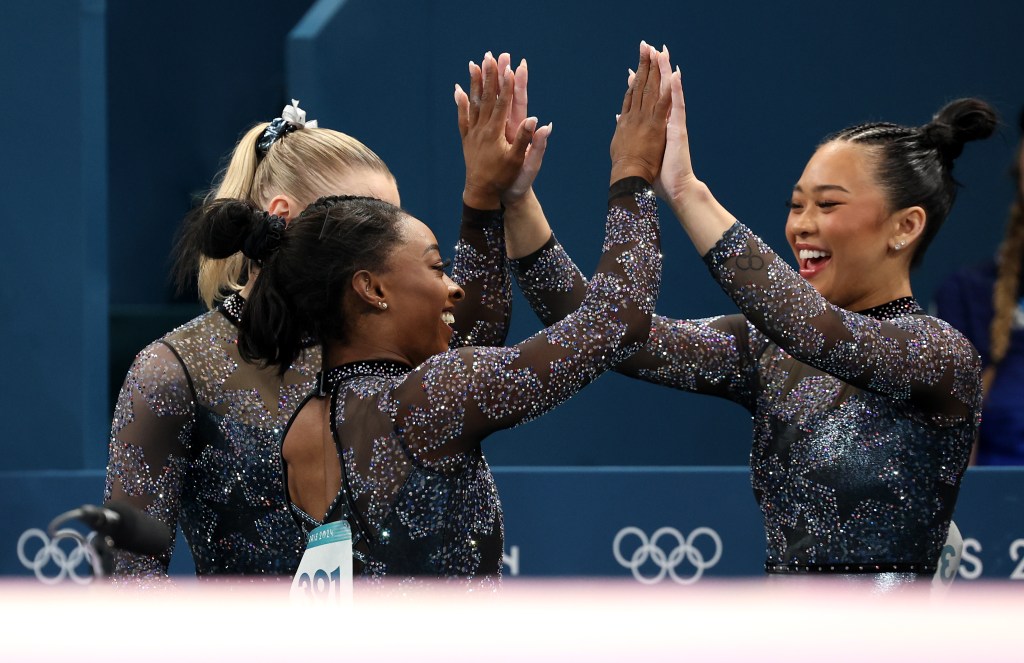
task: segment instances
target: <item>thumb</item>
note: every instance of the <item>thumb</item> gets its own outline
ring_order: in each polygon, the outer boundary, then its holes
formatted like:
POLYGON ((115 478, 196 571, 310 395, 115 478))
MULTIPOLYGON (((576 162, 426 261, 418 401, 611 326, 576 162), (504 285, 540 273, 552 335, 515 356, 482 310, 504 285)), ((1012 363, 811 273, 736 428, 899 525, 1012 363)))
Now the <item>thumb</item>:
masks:
POLYGON ((533 138, 537 123, 537 117, 528 117, 521 123, 514 140, 511 146, 513 153, 520 157, 524 156, 533 138))
POLYGON ((460 134, 464 139, 467 134, 469 129, 469 97, 459 84, 455 84, 454 99, 457 107, 458 123, 460 134))
POLYGON ((548 139, 553 130, 553 123, 550 123, 540 128, 535 131, 529 150, 527 152, 525 168, 538 171, 545 153, 548 139))

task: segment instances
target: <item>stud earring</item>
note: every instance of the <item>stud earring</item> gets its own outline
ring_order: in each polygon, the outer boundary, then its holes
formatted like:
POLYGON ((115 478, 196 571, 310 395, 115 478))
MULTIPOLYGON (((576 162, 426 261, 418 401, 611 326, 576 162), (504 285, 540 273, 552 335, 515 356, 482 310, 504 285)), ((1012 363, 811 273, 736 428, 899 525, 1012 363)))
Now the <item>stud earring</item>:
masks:
POLYGON ((387 302, 382 301, 378 301, 378 306, 383 310, 387 310, 388 306, 387 302))
POLYGON ((898 251, 902 249, 904 247, 905 243, 904 241, 899 241, 893 246, 894 250, 898 251))

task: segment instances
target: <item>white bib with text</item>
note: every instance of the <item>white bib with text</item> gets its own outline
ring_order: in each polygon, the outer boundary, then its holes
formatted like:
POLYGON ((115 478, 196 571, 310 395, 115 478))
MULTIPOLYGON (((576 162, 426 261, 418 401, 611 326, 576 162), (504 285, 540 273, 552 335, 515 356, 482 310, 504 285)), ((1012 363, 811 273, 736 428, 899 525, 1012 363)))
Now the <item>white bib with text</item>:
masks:
POLYGON ((291 601, 305 605, 349 605, 352 599, 353 583, 351 529, 346 521, 323 524, 309 533, 307 545, 292 583, 290 591, 291 601))

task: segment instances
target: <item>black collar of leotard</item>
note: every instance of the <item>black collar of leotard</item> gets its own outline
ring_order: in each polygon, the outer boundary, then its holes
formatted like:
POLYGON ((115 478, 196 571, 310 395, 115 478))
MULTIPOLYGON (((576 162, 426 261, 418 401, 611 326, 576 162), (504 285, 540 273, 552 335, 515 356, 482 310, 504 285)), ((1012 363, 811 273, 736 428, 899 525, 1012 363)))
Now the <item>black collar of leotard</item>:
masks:
POLYGON ((234 293, 221 302, 218 308, 235 326, 239 326, 243 309, 245 304, 245 299, 238 293, 234 293))
POLYGON ((333 390, 337 385, 346 380, 356 377, 374 376, 385 378, 405 376, 412 368, 406 364, 389 360, 365 360, 346 363, 318 373, 316 379, 318 393, 323 394, 333 390))
MULTIPOLYGON (((221 302, 217 309, 236 327, 240 327, 242 314, 246 301, 239 293, 234 293, 221 302)), ((316 345, 316 341, 312 336, 308 336, 302 339, 301 344, 301 348, 308 348, 316 345)))
POLYGON ((857 312, 858 314, 867 316, 882 320, 886 320, 902 316, 920 314, 925 313, 912 296, 909 296, 896 299, 881 305, 857 312))

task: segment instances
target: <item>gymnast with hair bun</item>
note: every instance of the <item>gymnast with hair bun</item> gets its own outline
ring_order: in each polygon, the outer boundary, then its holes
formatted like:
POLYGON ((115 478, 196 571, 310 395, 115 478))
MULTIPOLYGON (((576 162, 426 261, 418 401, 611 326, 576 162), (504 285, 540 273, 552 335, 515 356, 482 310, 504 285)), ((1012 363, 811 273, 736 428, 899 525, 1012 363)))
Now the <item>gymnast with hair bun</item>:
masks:
MULTIPOLYGON (((293 411, 311 389, 321 365, 320 345, 300 338, 287 363, 271 371, 245 360, 239 352, 238 330, 260 272, 258 257, 270 238, 252 239, 214 255, 200 256, 198 245, 216 231, 212 226, 192 224, 177 246, 179 281, 198 277, 199 294, 211 310, 160 338, 138 353, 120 391, 111 427, 105 498, 125 500, 166 523, 173 532, 179 524, 191 549, 197 576, 291 577, 297 567, 306 541, 291 515, 281 482, 281 435, 293 411)), ((401 203, 395 178, 378 155, 354 138, 307 120, 295 101, 275 121, 254 125, 237 143, 230 162, 209 199, 233 199, 270 217, 269 234, 278 235, 312 202, 330 193, 372 196, 397 206, 401 203)), ((501 215, 496 212, 480 212, 463 217, 451 275, 467 295, 454 304, 453 345, 502 345, 507 334, 511 283, 505 270, 479 270, 481 260, 503 264, 505 251, 501 215)), ((160 555, 116 554, 113 574, 146 581, 166 577, 174 543, 160 555)))
MULTIPOLYGON (((827 137, 817 148, 792 190, 785 232, 797 267, 791 266, 720 205, 692 168, 681 83, 673 76, 668 142, 655 189, 667 200, 711 273, 741 313, 698 320, 675 320, 655 315, 648 343, 615 370, 646 381, 734 400, 753 413, 754 435, 750 458, 752 486, 764 518, 767 574, 782 576, 833 575, 889 589, 932 578, 943 546, 979 420, 981 400, 979 354, 962 333, 923 311, 912 295, 910 275, 948 215, 956 193, 953 164, 967 142, 990 136, 997 121, 991 106, 977 99, 959 99, 941 108, 930 122, 917 127, 878 122, 849 127, 827 137)), ((529 193, 506 207, 507 246, 519 284, 545 325, 553 323, 578 307, 587 283, 553 236, 535 197, 529 193)), ((659 59, 663 78, 671 71, 666 48, 659 59)))
MULTIPOLYGON (((241 316, 238 348, 242 357, 280 373, 295 362, 310 341, 322 347, 323 369, 317 388, 299 406, 284 431, 282 451, 288 500, 298 522, 307 533, 343 520, 350 526, 354 575, 370 579, 449 578, 475 586, 492 586, 500 576, 503 550, 502 510, 495 483, 482 451, 482 441, 492 433, 541 416, 562 403, 646 342, 660 280, 659 228, 652 184, 658 175, 665 145, 672 73, 662 75, 657 53, 642 47, 636 79, 624 98, 610 149, 612 160, 604 252, 576 310, 527 340, 509 347, 470 346, 453 349, 451 342, 465 291, 446 274, 444 257, 430 228, 391 202, 368 197, 330 196, 312 203, 284 229, 255 205, 229 200, 212 201, 193 218, 204 254, 217 257, 251 245, 262 269, 241 316)), ((536 120, 526 117, 511 142, 506 131, 513 112, 515 74, 488 54, 480 67, 470 63, 470 93, 457 94, 460 128, 468 170, 464 201, 471 214, 498 213, 502 194, 519 183, 536 120)))

